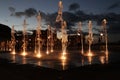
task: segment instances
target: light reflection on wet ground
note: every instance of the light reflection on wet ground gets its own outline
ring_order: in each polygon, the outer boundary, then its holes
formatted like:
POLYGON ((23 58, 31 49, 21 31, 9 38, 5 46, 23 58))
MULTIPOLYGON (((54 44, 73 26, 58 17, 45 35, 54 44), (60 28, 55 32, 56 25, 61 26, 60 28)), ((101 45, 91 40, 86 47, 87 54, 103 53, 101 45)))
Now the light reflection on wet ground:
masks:
POLYGON ((119 52, 109 52, 109 55, 105 55, 104 52, 99 52, 93 53, 96 55, 92 56, 87 56, 79 54, 81 53, 76 52, 72 51, 74 52, 71 52, 67 53, 66 58, 68 59, 62 60, 59 58, 60 54, 56 54, 55 52, 49 55, 44 55, 44 57, 40 59, 30 56, 24 56, 24 57, 20 55, 16 54, 17 55, 13 55, 9 53, 0 53, 0 57, 5 58, 13 61, 12 62, 12 63, 27 64, 32 64, 36 66, 41 66, 51 68, 62 70, 69 69, 67 68, 72 68, 86 65, 97 64, 103 64, 111 62, 115 62, 119 60, 120 60, 119 58, 120 56, 119 52))

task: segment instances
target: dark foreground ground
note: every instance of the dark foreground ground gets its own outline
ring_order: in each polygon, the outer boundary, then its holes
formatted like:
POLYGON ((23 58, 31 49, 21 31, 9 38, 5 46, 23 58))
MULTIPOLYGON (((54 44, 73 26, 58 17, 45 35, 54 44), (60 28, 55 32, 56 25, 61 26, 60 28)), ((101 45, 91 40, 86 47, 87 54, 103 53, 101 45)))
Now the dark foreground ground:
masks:
POLYGON ((74 68, 62 71, 57 70, 53 69, 46 68, 42 67, 39 67, 27 64, 28 65, 22 65, 13 63, 9 63, 9 61, 5 59, 0 59, 0 80, 120 80, 120 62, 114 63, 112 63, 101 65, 96 64, 96 65, 87 66, 74 68))

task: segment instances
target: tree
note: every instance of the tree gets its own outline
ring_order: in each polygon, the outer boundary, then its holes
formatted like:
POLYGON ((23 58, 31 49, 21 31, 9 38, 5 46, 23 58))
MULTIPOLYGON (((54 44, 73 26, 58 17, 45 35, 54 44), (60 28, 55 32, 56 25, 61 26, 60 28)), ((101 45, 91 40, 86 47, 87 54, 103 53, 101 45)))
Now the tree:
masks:
POLYGON ((70 3, 69 10, 69 11, 73 11, 76 12, 80 7, 81 6, 77 3, 72 3, 71 5, 70 3))

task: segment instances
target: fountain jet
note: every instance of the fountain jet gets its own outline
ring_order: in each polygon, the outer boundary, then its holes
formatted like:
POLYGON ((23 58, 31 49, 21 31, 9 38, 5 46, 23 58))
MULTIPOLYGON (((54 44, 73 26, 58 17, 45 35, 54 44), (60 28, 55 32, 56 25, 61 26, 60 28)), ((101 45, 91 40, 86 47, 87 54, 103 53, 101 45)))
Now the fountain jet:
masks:
POLYGON ((47 49, 46 53, 49 54, 49 41, 51 37, 50 34, 51 29, 50 25, 48 25, 47 36, 47 49))
POLYGON ((41 36, 40 38, 41 32, 41 18, 40 11, 37 16, 38 27, 37 27, 36 32, 36 36, 35 40, 36 38, 35 43, 35 51, 36 57, 40 58, 41 56, 42 58, 41 51, 41 41, 40 43, 41 39, 41 36))
POLYGON ((62 42, 61 40, 62 46, 62 55, 61 59, 66 59, 66 55, 65 57, 66 53, 67 43, 68 40, 67 39, 67 33, 65 27, 66 29, 66 23, 63 19, 62 16, 63 12, 62 14, 63 6, 62 1, 60 0, 58 4, 58 15, 56 19, 56 22, 60 22, 61 28, 61 32, 62 36, 61 34, 62 38, 62 42))
POLYGON ((27 44, 26 43, 26 25, 28 25, 26 22, 26 20, 24 20, 23 29, 23 43, 22 48, 23 46, 23 51, 22 56, 26 56, 27 55, 26 48, 27 44))
POLYGON ((107 20, 105 19, 103 19, 103 29, 105 37, 104 40, 105 38, 105 51, 106 59, 106 63, 108 63, 108 39, 107 30, 106 23, 107 25, 107 20))
POLYGON ((83 44, 83 40, 82 27, 82 22, 79 22, 78 26, 79 24, 78 35, 82 36, 81 37, 81 53, 83 54, 84 53, 83 44))
POLYGON ((12 26, 11 35, 11 51, 13 55, 17 54, 15 52, 15 47, 16 43, 15 38, 15 34, 14 25, 12 26))
POLYGON ((91 46, 93 41, 93 37, 92 28, 92 21, 89 21, 88 26, 89 31, 88 38, 89 48, 88 52, 88 56, 93 56, 92 52, 91 51, 91 46))
MULTIPOLYGON (((62 24, 62 56, 65 57, 66 53, 67 44, 68 40, 67 37, 67 33, 65 29, 66 25, 66 24, 65 20, 62 24)), ((63 59, 65 59, 64 57, 63 59)))

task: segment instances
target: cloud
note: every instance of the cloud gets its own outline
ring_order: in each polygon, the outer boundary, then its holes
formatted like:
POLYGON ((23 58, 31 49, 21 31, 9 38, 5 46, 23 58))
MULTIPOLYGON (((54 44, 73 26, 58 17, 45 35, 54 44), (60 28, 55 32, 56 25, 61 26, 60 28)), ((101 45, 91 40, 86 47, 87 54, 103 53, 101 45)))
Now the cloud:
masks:
POLYGON ((13 7, 9 7, 9 9, 11 12, 15 12, 15 8, 13 7))
POLYGON ((36 16, 37 13, 37 10, 33 8, 29 8, 25 10, 23 12, 14 12, 15 11, 15 8, 12 7, 9 7, 9 9, 12 12, 12 15, 11 16, 15 16, 15 17, 22 17, 22 16, 25 16, 26 18, 32 17, 32 16, 36 16), (14 12, 14 13, 13 12, 14 12))
POLYGON ((14 7, 10 7, 8 8, 11 13, 11 17, 15 12, 15 8, 14 7))
POLYGON ((12 16, 21 17, 25 15, 25 13, 23 12, 14 12, 16 13, 12 16))
POLYGON ((111 10, 117 8, 119 8, 120 6, 120 2, 117 2, 113 4, 108 7, 107 10, 111 10))
POLYGON ((26 9, 24 12, 26 16, 27 17, 31 17, 36 15, 37 14, 37 10, 33 8, 28 8, 30 9, 26 9))

